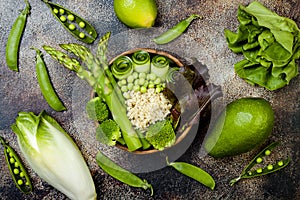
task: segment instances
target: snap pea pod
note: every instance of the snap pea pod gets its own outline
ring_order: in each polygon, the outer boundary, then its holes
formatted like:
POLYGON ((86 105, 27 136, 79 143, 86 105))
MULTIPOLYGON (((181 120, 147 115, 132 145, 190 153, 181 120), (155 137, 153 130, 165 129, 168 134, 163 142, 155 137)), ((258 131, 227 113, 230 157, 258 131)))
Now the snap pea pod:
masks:
POLYGON ((153 39, 154 42, 158 44, 166 44, 172 41, 177 38, 188 28, 192 21, 196 19, 200 18, 202 17, 196 14, 192 14, 192 15, 176 24, 175 26, 169 29, 165 32, 158 36, 153 39))
POLYGON ((66 110, 65 106, 63 104, 56 93, 51 82, 46 66, 42 57, 43 56, 40 50, 33 47, 32 47, 36 52, 36 70, 38 82, 42 93, 45 99, 50 106, 52 108, 56 111, 61 111, 66 110))
POLYGON ((284 168, 285 167, 289 164, 290 160, 290 158, 288 158, 281 160, 274 164, 269 164, 263 168, 258 168, 254 170, 251 170, 254 166, 258 164, 263 162, 263 157, 268 156, 270 155, 272 150, 278 145, 279 145, 279 142, 273 142, 257 154, 249 163, 244 169, 239 177, 236 178, 231 180, 230 183, 231 186, 237 182, 242 179, 249 178, 251 178, 261 176, 272 173, 284 168))
POLYGON ((135 187, 142 188, 146 190, 149 189, 151 190, 151 197, 153 194, 153 189, 151 184, 150 184, 145 180, 143 180, 127 170, 126 170, 118 165, 112 161, 106 156, 101 152, 99 151, 96 156, 96 160, 99 166, 108 174, 118 180, 130 186, 135 187))
POLYGON ((211 175, 210 175, 202 169, 188 163, 182 162, 173 162, 169 163, 168 160, 168 158, 166 158, 167 162, 167 165, 174 168, 175 169, 179 172, 201 183, 212 190, 214 190, 215 184, 215 182, 211 175))
POLYGON ((79 40, 88 44, 93 43, 97 37, 97 33, 94 27, 87 21, 75 13, 69 10, 58 4, 53 3, 48 1, 49 0, 42 0, 51 10, 52 13, 55 17, 63 26, 66 30, 67 30, 75 37, 79 40))
POLYGON ((6 48, 6 62, 10 70, 18 71, 18 58, 19 48, 21 40, 25 27, 27 19, 28 14, 29 16, 30 10, 30 5, 28 1, 29 0, 25 0, 26 6, 25 8, 17 18, 14 23, 12 27, 7 41, 6 48))
POLYGON ((8 165, 9 170, 14 182, 19 190, 26 194, 32 191, 32 186, 31 181, 27 172, 23 164, 17 154, 0 135, 0 142, 4 147, 4 153, 6 161, 8 165))

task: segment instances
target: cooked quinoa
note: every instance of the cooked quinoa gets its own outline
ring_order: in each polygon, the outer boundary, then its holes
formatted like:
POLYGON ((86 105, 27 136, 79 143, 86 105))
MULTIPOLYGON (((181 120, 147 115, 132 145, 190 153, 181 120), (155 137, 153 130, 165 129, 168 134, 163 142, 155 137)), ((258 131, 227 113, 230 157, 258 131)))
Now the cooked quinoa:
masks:
POLYGON ((163 120, 170 114, 170 110, 172 105, 168 99, 161 93, 155 92, 155 89, 149 89, 144 93, 132 91, 128 91, 126 95, 129 97, 126 101, 127 109, 127 115, 134 126, 141 130, 145 130, 150 124, 154 124, 155 122, 163 120))

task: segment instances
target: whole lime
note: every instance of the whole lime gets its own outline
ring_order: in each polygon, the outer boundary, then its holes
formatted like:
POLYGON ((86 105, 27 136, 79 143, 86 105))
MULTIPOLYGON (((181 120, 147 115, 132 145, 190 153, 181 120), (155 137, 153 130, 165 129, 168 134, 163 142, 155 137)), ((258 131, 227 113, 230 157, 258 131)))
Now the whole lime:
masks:
POLYGON ((114 10, 119 20, 126 25, 131 28, 149 28, 153 26, 155 22, 155 20, 157 16, 157 6, 155 0, 114 0, 114 10))
POLYGON ((210 155, 214 157, 224 157, 233 156, 248 152, 264 142, 272 132, 274 124, 274 112, 269 102, 262 98, 256 98, 251 97, 247 98, 242 98, 229 103, 219 116, 210 132, 204 140, 204 148, 208 153, 210 155))

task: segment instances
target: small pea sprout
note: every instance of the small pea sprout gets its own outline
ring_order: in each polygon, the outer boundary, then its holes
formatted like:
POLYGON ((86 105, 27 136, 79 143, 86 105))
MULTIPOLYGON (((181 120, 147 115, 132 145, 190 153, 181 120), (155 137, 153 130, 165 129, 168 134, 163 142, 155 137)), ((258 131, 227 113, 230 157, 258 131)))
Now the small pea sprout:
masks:
POLYGON ((290 161, 290 158, 284 159, 279 161, 275 164, 269 164, 263 168, 258 168, 254 170, 251 169, 255 166, 255 165, 260 164, 263 162, 263 158, 264 156, 268 156, 270 155, 272 150, 278 145, 279 145, 279 142, 274 142, 272 143, 260 152, 254 157, 244 169, 239 177, 236 178, 231 180, 230 183, 231 186, 237 182, 242 179, 256 177, 272 173, 281 169, 282 169, 288 165, 290 161))

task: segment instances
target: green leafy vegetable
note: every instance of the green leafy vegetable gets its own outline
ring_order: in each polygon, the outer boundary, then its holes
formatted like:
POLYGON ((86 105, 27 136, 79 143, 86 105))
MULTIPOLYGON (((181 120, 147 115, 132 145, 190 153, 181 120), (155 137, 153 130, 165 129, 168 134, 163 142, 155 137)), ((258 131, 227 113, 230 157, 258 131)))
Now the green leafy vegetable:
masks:
POLYGON ((280 16, 268 9, 258 2, 253 2, 246 7, 240 5, 238 9, 238 19, 240 24, 236 33, 226 29, 225 32, 226 39, 229 47, 234 53, 241 53, 244 55, 245 59, 235 64, 235 72, 249 83, 253 85, 259 85, 268 89, 269 90, 275 90, 288 85, 291 79, 297 76, 298 72, 298 67, 295 61, 300 58, 300 31, 295 22, 288 18, 280 16))
POLYGON ((43 111, 37 116, 31 112, 19 112, 19 114, 11 128, 16 133, 21 151, 31 167, 41 178, 63 193, 71 199, 80 199, 85 200, 92 199, 96 199, 96 193, 94 184, 90 172, 80 151, 72 139, 57 122, 43 111))

